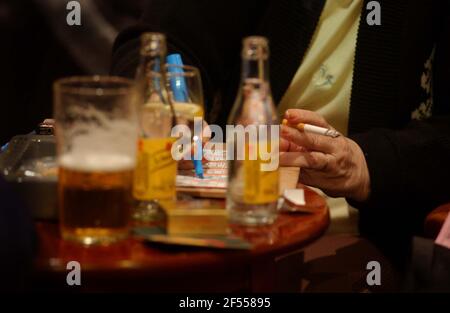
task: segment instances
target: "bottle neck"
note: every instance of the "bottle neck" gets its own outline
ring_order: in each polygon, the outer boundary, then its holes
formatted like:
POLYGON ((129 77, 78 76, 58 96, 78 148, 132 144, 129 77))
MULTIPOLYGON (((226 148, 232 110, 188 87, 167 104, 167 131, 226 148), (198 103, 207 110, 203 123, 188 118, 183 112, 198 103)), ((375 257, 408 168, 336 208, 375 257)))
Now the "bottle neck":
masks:
POLYGON ((149 54, 145 55, 141 54, 140 61, 140 68, 141 74, 146 74, 147 76, 152 72, 159 74, 163 74, 163 66, 165 58, 165 55, 162 53, 158 54, 149 54))
POLYGON ((160 33, 145 33, 141 36, 141 40, 140 57, 141 55, 140 63, 141 67, 144 67, 147 73, 151 71, 158 73, 162 73, 163 67, 162 67, 165 62, 166 53, 167 49, 166 44, 166 39, 164 35, 160 33))
POLYGON ((268 60, 265 60, 261 58, 259 59, 242 59, 242 75, 241 79, 243 84, 249 81, 255 81, 259 80, 261 84, 262 83, 269 84, 269 64, 268 60))
POLYGON ((176 125, 177 123, 175 111, 167 90, 165 74, 165 68, 164 66, 166 58, 165 49, 160 49, 157 51, 152 51, 148 53, 143 53, 141 52, 140 63, 137 80, 143 85, 144 95, 144 102, 158 102, 169 107, 171 114, 171 122, 172 126, 176 125))
POLYGON ((267 97, 271 97, 270 83, 269 78, 269 65, 267 60, 262 58, 258 59, 243 59, 242 64, 241 91, 241 93, 244 99, 253 98, 257 97, 261 99, 266 99, 267 97))

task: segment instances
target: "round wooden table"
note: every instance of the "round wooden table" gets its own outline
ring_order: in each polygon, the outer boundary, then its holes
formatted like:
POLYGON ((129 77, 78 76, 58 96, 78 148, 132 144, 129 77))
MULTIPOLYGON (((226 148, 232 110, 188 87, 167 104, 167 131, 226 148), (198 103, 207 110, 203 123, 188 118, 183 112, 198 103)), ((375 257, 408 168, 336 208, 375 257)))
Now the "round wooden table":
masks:
POLYGON ((34 281, 35 289, 43 291, 94 292, 244 292, 262 292, 293 291, 299 288, 300 280, 298 276, 302 262, 302 248, 316 239, 324 233, 329 223, 329 212, 324 199, 312 190, 306 189, 305 194, 307 205, 315 207, 313 214, 281 214, 275 223, 269 227, 255 228, 234 227, 233 232, 249 240, 255 247, 250 251, 228 251, 182 247, 156 246, 131 238, 119 244, 103 247, 86 247, 63 241, 60 237, 57 224, 37 222, 37 230, 39 241, 39 251, 35 262, 34 281), (70 261, 78 261, 81 266, 81 286, 68 286, 66 282, 67 274, 71 271, 65 268, 70 261))

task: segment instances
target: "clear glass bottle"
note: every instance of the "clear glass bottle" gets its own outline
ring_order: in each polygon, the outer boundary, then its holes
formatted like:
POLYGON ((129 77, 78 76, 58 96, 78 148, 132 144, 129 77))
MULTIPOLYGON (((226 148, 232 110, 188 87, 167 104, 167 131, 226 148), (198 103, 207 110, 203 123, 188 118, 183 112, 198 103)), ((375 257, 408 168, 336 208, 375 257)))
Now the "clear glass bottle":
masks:
POLYGON ((277 216, 277 205, 279 193, 278 153, 279 131, 279 122, 271 94, 269 78, 269 51, 267 38, 254 36, 245 38, 243 42, 242 59, 242 72, 240 89, 228 121, 227 134, 228 180, 227 202, 231 223, 236 224, 254 226, 272 224, 277 216))
POLYGON ((175 116, 173 112, 173 107, 169 100, 165 79, 164 66, 167 48, 165 35, 159 33, 144 33, 141 38, 140 62, 136 76, 136 84, 139 107, 140 131, 140 137, 138 145, 137 164, 134 179, 133 193, 136 203, 133 217, 135 221, 146 222, 164 222, 165 214, 162 209, 164 202, 175 200, 176 194, 175 185, 177 165, 171 154, 171 146, 175 140, 171 135, 171 130, 175 123, 175 116))

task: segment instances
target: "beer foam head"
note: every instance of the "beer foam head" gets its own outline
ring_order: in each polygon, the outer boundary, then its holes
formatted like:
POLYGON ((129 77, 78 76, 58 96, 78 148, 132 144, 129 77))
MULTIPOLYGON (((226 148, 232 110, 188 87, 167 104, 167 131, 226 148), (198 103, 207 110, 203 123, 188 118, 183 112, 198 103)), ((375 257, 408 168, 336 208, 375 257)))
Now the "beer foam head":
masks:
POLYGON ((67 154, 88 155, 93 153, 105 155, 128 155, 135 158, 136 152, 136 145, 138 137, 138 122, 135 114, 116 113, 123 111, 119 110, 115 113, 102 111, 92 106, 74 106, 67 109, 67 116, 72 117, 68 121, 58 122, 55 129, 57 141, 60 153, 67 154))
POLYGON ((95 153, 78 155, 73 153, 62 155, 59 159, 59 166, 67 169, 85 172, 116 172, 121 171, 130 170, 134 169, 135 165, 135 159, 127 155, 113 154, 97 154, 95 153))

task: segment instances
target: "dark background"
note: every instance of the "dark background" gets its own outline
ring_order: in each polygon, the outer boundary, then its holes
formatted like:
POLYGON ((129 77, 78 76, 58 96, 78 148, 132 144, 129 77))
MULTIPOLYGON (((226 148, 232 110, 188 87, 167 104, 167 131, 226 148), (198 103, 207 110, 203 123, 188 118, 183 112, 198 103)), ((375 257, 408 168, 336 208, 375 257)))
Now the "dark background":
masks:
POLYGON ((1 40, 0 57, 0 145, 6 144, 12 136, 31 132, 39 122, 52 116, 52 84, 56 79, 67 76, 108 73, 113 42, 118 32, 136 22, 141 14, 142 0, 79 0, 81 7, 81 26, 67 26, 66 17, 69 12, 65 7, 70 0, 0 0, 0 36, 1 40))

